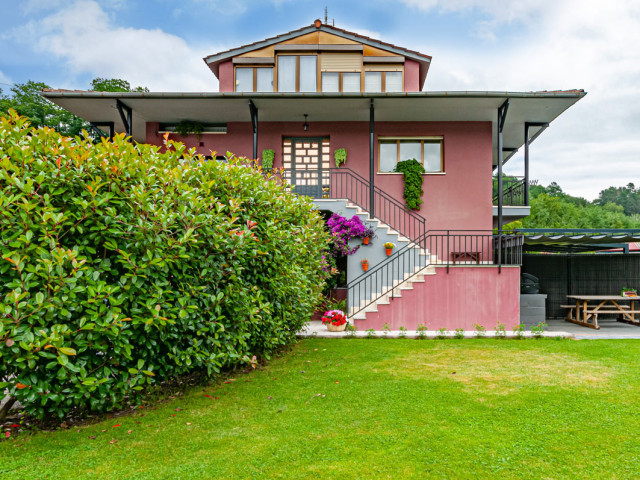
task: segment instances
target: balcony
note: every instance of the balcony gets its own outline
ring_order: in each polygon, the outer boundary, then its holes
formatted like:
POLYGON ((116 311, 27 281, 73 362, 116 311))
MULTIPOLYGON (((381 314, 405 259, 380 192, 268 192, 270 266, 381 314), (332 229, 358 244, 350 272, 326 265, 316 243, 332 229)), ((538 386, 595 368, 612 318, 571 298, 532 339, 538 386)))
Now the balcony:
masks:
MULTIPOLYGON (((525 177, 504 176, 502 193, 503 203, 503 218, 505 224, 524 218, 530 214, 530 210, 528 194, 525 177)), ((498 203, 498 176, 493 176, 493 207, 494 227, 497 227, 498 203)))

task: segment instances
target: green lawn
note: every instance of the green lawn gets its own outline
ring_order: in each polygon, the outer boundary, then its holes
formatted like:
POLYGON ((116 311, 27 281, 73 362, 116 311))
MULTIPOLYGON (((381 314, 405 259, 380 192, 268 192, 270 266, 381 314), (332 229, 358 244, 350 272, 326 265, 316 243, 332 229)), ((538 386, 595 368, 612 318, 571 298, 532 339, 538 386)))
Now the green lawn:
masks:
POLYGON ((311 339, 302 341, 292 352, 249 374, 236 376, 233 382, 187 392, 185 396, 151 409, 90 426, 49 433, 40 433, 0 442, 0 478, 202 479, 265 478, 317 479, 330 478, 533 478, 640 478, 640 341, 500 340, 333 340, 311 339))

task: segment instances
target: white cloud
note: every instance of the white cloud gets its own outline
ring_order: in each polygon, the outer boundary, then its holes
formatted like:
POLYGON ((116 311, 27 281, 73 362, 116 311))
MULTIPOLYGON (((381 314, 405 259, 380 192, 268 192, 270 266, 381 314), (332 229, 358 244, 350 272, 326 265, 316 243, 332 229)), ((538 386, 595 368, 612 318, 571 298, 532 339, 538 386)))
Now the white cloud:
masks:
POLYGON ((9 77, 0 70, 0 89, 2 89, 6 94, 10 87, 13 83, 9 77))
POLYGON ((89 73, 94 76, 122 78, 127 80, 133 85, 147 86, 151 91, 216 91, 218 83, 201 58, 218 49, 213 46, 197 49, 189 45, 181 38, 158 29, 142 29, 118 27, 96 1, 81 0, 24 27, 20 33, 20 38, 36 38, 35 49, 53 55, 62 61, 61 67, 68 70, 71 78, 77 75, 89 73), (25 27, 31 34, 24 36, 25 27))
POLYGON ((640 94, 640 64, 636 46, 640 44, 640 3, 631 1, 602 2, 570 0, 552 2, 538 2, 522 7, 529 2, 483 2, 471 0, 459 0, 447 3, 436 0, 402 0, 406 3, 426 10, 435 9, 461 12, 480 11, 486 14, 484 21, 491 25, 491 33, 498 39, 494 42, 479 42, 476 47, 466 50, 439 45, 415 47, 434 56, 426 86, 427 90, 508 90, 521 91, 584 88, 589 94, 559 118, 532 146, 532 175, 545 183, 556 180, 569 193, 594 198, 599 191, 611 185, 624 185, 630 181, 640 183, 640 176, 636 167, 640 145, 640 94), (499 36, 504 30, 499 26, 507 22, 519 22, 517 33, 510 32, 508 40, 499 36))

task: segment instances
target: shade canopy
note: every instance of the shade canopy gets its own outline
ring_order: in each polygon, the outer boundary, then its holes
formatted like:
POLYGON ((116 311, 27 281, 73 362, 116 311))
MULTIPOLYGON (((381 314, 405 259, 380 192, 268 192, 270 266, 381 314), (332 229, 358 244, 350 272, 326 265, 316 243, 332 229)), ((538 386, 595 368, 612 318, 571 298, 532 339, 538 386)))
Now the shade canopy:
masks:
POLYGON ((629 245, 635 242, 640 242, 640 230, 636 229, 628 230, 611 229, 607 230, 592 230, 588 229, 574 230, 562 229, 558 230, 550 229, 523 229, 515 231, 524 234, 524 251, 551 252, 590 252, 620 248, 629 252, 629 245))
MULTIPOLYGON (((133 116, 133 136, 136 141, 145 142, 146 121, 173 124, 186 120, 208 123, 250 122, 249 99, 258 107, 259 122, 276 122, 301 121, 305 113, 311 122, 336 121, 369 121, 370 104, 373 99, 375 122, 455 121, 491 121, 495 131, 497 120, 497 109, 509 98, 509 107, 503 132, 505 152, 503 158, 509 157, 524 144, 524 123, 529 122, 544 124, 551 122, 586 94, 582 91, 517 93, 513 92, 418 92, 373 94, 369 93, 214 93, 120 92, 97 92, 50 90, 42 92, 44 96, 61 107, 90 122, 114 122, 116 132, 124 132, 125 128, 116 105, 118 100, 131 109, 133 116)), ((529 137, 534 137, 541 127, 531 127, 529 137)), ((492 163, 497 166, 496 152, 492 163)))

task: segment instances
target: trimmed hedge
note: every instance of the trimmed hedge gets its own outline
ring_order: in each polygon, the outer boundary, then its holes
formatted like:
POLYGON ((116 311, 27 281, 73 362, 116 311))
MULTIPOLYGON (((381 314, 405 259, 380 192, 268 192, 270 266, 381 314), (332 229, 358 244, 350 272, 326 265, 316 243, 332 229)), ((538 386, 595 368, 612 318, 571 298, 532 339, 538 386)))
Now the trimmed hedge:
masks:
POLYGON ((167 141, 167 148, 129 143, 123 136, 94 145, 79 138, 65 138, 51 129, 34 129, 12 111, 9 118, 0 118, 0 227, 2 231, 0 270, 0 393, 5 388, 35 417, 63 416, 75 408, 104 412, 137 400, 131 396, 153 382, 200 370, 212 375, 224 368, 250 361, 250 356, 264 357, 291 341, 318 304, 326 275, 321 258, 329 239, 321 219, 307 199, 288 193, 282 186, 267 180, 245 159, 231 157, 228 162, 208 161, 176 142, 167 141))

